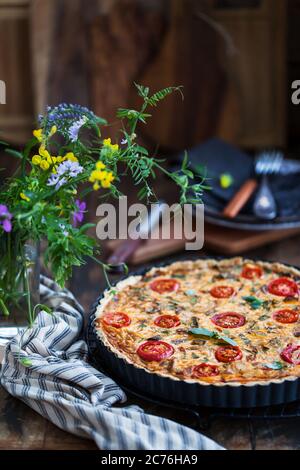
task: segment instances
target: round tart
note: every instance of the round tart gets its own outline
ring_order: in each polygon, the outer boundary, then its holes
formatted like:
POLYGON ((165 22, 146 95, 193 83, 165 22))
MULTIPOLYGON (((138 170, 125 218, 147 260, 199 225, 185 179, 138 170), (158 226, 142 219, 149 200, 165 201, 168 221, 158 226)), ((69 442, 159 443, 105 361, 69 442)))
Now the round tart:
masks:
POLYGON ((153 268, 141 276, 131 276, 119 282, 112 290, 105 293, 96 311, 96 330, 103 344, 119 358, 136 367, 161 376, 183 381, 217 385, 234 384, 264 384, 268 381, 279 381, 300 376, 300 270, 277 263, 256 262, 239 258, 222 260, 203 260, 176 262, 164 267, 153 268))

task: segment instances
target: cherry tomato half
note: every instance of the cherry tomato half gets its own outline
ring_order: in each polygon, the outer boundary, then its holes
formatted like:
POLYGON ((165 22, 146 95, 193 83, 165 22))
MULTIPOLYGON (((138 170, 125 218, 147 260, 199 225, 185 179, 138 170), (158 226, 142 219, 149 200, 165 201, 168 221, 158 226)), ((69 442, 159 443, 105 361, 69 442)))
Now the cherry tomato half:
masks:
POLYGON ((231 297, 234 293, 234 289, 230 286, 215 286, 210 291, 210 293, 213 297, 218 298, 227 298, 231 297))
POLYGON ((150 283, 150 287, 152 290, 161 294, 164 293, 176 292, 180 286, 179 282, 173 279, 158 279, 156 280, 155 280, 150 283))
POLYGON ((217 314, 212 317, 211 320, 214 324, 223 328, 235 328, 243 326, 245 324, 246 320, 244 316, 238 313, 234 312, 225 312, 223 313, 217 314))
POLYGON ((299 315, 295 310, 289 309, 283 309, 275 312, 274 311, 273 318, 274 320, 280 323, 287 324, 293 323, 297 322, 299 315))
POLYGON ((300 364, 300 346, 296 345, 289 344, 281 353, 280 355, 283 360, 291 364, 298 365, 300 364))
POLYGON ((288 297, 294 297, 298 295, 299 290, 297 285, 296 282, 291 279, 285 277, 281 277, 272 281, 268 284, 267 289, 269 293, 277 296, 288 297))
POLYGON ((260 278, 262 276, 263 272, 262 268, 260 266, 248 264, 243 267, 243 269, 241 275, 243 278, 251 280, 256 278, 260 278))
POLYGON ((142 360, 150 362, 151 361, 156 361, 158 362, 164 359, 168 358, 173 355, 174 349, 171 345, 165 342, 161 341, 149 340, 140 345, 138 349, 137 348, 137 353, 142 360))
POLYGON ((216 350, 215 355, 216 359, 220 362, 222 362, 227 363, 236 361, 241 359, 242 357, 242 353, 239 347, 235 346, 221 346, 216 350))
POLYGON ((120 328, 125 327, 130 325, 131 321, 130 317, 125 313, 121 312, 110 312, 106 314, 105 314, 103 318, 103 321, 106 325, 115 327, 116 328, 120 328))
POLYGON ((192 368, 192 375, 191 373, 192 378, 210 377, 219 375, 219 369, 216 365, 212 365, 204 363, 200 363, 202 364, 197 365, 192 368))
POLYGON ((161 328, 171 328, 176 327, 180 325, 180 321, 177 315, 161 315, 154 320, 155 325, 161 328))

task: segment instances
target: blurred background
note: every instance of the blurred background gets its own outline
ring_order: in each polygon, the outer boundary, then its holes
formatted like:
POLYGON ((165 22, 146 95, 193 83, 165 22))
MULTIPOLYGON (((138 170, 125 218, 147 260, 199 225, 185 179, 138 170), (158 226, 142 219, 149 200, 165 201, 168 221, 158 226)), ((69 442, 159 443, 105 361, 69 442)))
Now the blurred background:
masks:
MULTIPOLYGON (((291 83, 300 78, 300 0, 24 0, 0 0, 0 79, 7 83, 7 104, 0 107, 0 121, 1 139, 18 146, 24 145, 36 126, 35 117, 49 106, 64 101, 86 105, 113 124, 107 131, 112 138, 118 127, 114 117, 117 107, 136 107, 137 100, 133 82, 141 83, 155 90, 172 85, 184 85, 184 101, 175 93, 160 105, 147 125, 139 130, 142 141, 160 156, 165 156, 169 161, 185 149, 191 149, 215 137, 230 144, 235 148, 252 155, 266 149, 281 149, 287 157, 299 158, 300 109, 291 102, 291 83)), ((1 154, 2 177, 12 173, 14 163, 9 155, 1 154)), ((158 180, 159 197, 170 198, 170 189, 158 180)), ((94 219, 97 200, 90 202, 90 217, 94 219)), ((88 305, 89 297, 82 290, 81 300, 88 305)), ((97 276, 95 268, 89 270, 89 277, 97 276)), ((210 243, 209 249, 221 252, 210 243)), ((236 252, 246 251, 240 245, 236 252)), ((206 239, 210 238, 209 225, 206 239)), ((229 232, 228 239, 234 236, 229 232)))
POLYGON ((188 148, 213 135, 218 135, 244 148, 253 150, 269 146, 292 147, 297 139, 300 115, 290 101, 290 84, 300 76, 300 48, 299 44, 300 0, 88 0, 0 0, 0 75, 7 85, 7 105, 0 107, 0 128, 6 140, 22 144, 30 136, 36 114, 44 111, 46 104, 53 105, 62 101, 75 102, 92 107, 96 112, 111 121, 118 106, 134 105, 133 81, 146 84, 153 88, 179 84, 184 85, 184 104, 173 95, 159 111, 159 120, 154 119, 144 131, 146 137, 170 151, 188 148))

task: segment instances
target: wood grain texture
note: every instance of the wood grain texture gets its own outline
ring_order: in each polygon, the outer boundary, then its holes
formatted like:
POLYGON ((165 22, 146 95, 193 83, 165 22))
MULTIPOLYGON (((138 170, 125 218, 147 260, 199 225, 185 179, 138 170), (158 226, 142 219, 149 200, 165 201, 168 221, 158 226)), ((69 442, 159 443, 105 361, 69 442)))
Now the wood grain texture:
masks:
POLYGON ((223 32, 229 41, 229 53, 224 58, 224 64, 231 79, 235 84, 240 110, 240 131, 236 143, 250 149, 272 146, 284 146, 286 141, 286 62, 287 46, 286 42, 287 20, 287 7, 289 2, 282 0, 261 0, 259 8, 231 8, 227 9, 217 8, 212 9, 212 15, 218 25, 222 27, 223 32))
POLYGON ((46 105, 55 105, 61 102, 72 102, 84 105, 91 105, 89 97, 89 75, 88 64, 89 56, 88 33, 86 19, 86 15, 90 7, 82 0, 72 0, 71 2, 63 0, 32 0, 31 7, 32 31, 32 49, 34 61, 33 65, 37 113, 43 113, 46 105))
POLYGON ((16 144, 24 143, 30 136, 33 123, 33 91, 31 75, 31 60, 29 42, 30 35, 29 16, 29 0, 20 2, 16 0, 14 3, 1 1, 0 6, 0 79, 6 83, 6 104, 0 106, 0 122, 1 138, 16 144))
POLYGON ((125 107, 130 104, 129 96, 131 90, 135 90, 132 83, 138 80, 139 73, 151 62, 157 51, 163 38, 166 25, 165 12, 165 4, 152 0, 145 2, 133 0, 108 2, 105 9, 100 3, 98 11, 94 18, 90 20, 89 34, 91 47, 90 54, 91 86, 92 100, 96 113, 111 121, 115 121, 115 114, 118 107, 125 107))
POLYGON ((183 85, 184 101, 176 93, 159 105, 159 111, 152 110, 153 118, 148 124, 144 132, 149 138, 153 139, 166 149, 178 150, 191 147, 214 135, 222 135, 230 140, 234 140, 236 132, 238 113, 232 114, 230 121, 225 122, 223 117, 233 105, 234 96, 230 87, 226 73, 219 58, 222 48, 222 39, 211 26, 201 15, 209 11, 208 2, 200 2, 193 0, 175 0, 170 3, 170 12, 169 27, 156 57, 141 73, 138 78, 138 82, 147 84, 151 89, 156 90, 172 85, 183 85))

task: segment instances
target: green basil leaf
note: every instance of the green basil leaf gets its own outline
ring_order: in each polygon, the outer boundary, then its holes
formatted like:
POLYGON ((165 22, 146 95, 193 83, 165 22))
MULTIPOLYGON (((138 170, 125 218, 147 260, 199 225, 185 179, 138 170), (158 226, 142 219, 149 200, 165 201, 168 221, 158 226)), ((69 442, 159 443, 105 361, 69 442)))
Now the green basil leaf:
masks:
POLYGON ((233 346, 237 346, 237 343, 235 341, 228 337, 224 335, 218 334, 217 332, 218 338, 219 339, 233 346))
POLYGON ((215 333, 212 331, 205 328, 194 328, 189 330, 189 333, 196 335, 198 335, 210 337, 214 337, 215 333))
POLYGON ((275 361, 272 363, 263 364, 263 366, 269 369, 275 370, 279 370, 283 368, 284 366, 281 362, 277 361, 275 361))
POLYGON ((209 330, 205 328, 194 328, 189 330, 189 333, 199 336, 203 336, 220 340, 233 346, 237 346, 237 343, 233 340, 227 336, 220 334, 217 332, 209 330))

